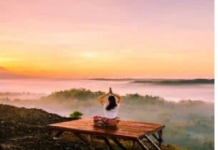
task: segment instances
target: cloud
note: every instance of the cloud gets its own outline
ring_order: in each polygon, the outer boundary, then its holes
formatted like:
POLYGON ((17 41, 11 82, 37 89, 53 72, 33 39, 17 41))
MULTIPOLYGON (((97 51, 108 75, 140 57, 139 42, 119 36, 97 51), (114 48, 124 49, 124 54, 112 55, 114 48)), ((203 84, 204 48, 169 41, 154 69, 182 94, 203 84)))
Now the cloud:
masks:
POLYGON ((29 77, 18 74, 14 73, 6 68, 2 66, 0 66, 0 79, 16 79, 27 78, 29 77))
POLYGON ((18 76, 12 73, 5 68, 1 66, 0 67, 0 77, 1 79, 12 78, 17 78, 18 76))

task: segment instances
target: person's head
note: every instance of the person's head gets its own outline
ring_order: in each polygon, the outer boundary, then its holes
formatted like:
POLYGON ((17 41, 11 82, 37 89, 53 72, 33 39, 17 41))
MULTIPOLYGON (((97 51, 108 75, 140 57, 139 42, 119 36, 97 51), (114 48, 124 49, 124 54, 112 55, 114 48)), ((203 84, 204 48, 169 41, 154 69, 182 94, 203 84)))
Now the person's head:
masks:
POLYGON ((117 105, 116 100, 114 96, 109 96, 108 99, 109 103, 107 107, 106 106, 106 110, 110 110, 115 108, 117 105))

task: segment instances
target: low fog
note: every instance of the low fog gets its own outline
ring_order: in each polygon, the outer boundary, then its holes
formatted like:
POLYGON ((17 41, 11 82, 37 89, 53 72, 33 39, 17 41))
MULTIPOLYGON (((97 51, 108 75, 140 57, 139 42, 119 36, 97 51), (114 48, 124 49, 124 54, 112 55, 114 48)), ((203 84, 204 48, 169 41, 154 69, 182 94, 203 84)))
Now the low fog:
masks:
MULTIPOLYGON (((184 147, 191 149, 202 150, 210 149, 211 145, 213 148, 214 138, 214 104, 212 103, 200 101, 183 100, 179 102, 168 101, 160 97, 156 96, 143 95, 135 94, 126 94, 123 98, 123 102, 120 108, 119 113, 119 117, 123 120, 130 120, 162 123, 166 125, 164 132, 164 137, 165 143, 181 145, 184 147)), ((61 91, 46 95, 41 95, 41 98, 32 100, 23 100, 6 98, 0 97, 0 103, 29 108, 37 108, 45 110, 49 112, 55 113, 60 115, 69 117, 69 114, 75 111, 79 111, 83 113, 82 118, 92 117, 98 115, 103 116, 103 109, 98 100, 98 96, 104 92, 94 92, 84 89, 72 89, 70 90, 61 91)), ((5 93, 1 93, 2 96, 5 93)))
POLYGON ((155 84, 140 82, 135 83, 133 80, 56 80, 26 79, 24 80, 20 79, 15 80, 0 80, 0 92, 27 93, 27 92, 34 93, 43 93, 48 95, 55 91, 60 91, 65 89, 78 88, 84 88, 89 89, 93 91, 108 91, 108 87, 112 87, 114 91, 120 94, 120 95, 133 94, 137 93, 141 95, 153 95, 162 97, 168 101, 178 101, 182 99, 186 99, 206 101, 214 102, 214 84, 169 84, 155 84))

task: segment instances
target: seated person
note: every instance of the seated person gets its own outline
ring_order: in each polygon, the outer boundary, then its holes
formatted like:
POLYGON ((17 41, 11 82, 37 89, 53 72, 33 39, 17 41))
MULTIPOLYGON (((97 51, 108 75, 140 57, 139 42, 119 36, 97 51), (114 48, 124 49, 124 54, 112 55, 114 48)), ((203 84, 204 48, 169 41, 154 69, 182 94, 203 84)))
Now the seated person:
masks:
POLYGON ((122 101, 122 98, 118 95, 113 93, 111 88, 110 87, 109 93, 102 95, 99 98, 99 100, 103 107, 104 111, 104 117, 99 116, 95 116, 94 119, 94 125, 97 126, 117 126, 118 122, 119 122, 119 118, 117 117, 118 113, 118 110, 120 105, 122 101), (110 96, 108 98, 108 103, 105 102, 104 99, 106 96, 110 96), (118 99, 117 103, 115 97, 119 98, 118 99))

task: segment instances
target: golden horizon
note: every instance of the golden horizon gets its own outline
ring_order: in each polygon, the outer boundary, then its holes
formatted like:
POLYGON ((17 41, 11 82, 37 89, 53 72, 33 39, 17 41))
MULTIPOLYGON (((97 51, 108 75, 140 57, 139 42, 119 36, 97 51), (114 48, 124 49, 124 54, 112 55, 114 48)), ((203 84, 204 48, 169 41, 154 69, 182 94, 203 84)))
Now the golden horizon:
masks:
POLYGON ((93 2, 92 4, 87 2, 69 1, 68 0, 64 3, 57 0, 52 1, 48 0, 41 0, 35 1, 34 5, 29 1, 22 0, 18 2, 4 1, 0 6, 1 12, 0 16, 1 20, 0 29, 0 66, 4 67, 18 74, 22 74, 30 76, 75 78, 90 77, 128 77, 183 78, 206 78, 210 77, 214 78, 214 22, 213 1, 198 1, 199 5, 195 5, 197 1, 191 1, 185 0, 183 3, 188 7, 181 9, 174 0, 167 4, 163 2, 156 3, 150 0, 141 2, 139 1, 124 3, 115 1, 105 2, 93 2))

